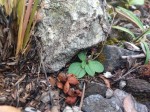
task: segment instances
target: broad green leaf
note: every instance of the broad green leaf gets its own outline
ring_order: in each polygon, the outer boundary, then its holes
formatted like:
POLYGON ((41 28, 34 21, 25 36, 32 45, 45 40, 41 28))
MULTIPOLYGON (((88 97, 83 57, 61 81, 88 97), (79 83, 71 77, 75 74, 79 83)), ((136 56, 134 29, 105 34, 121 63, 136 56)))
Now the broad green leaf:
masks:
POLYGON ((25 36, 23 42, 23 48, 25 48, 29 40, 31 29, 32 24, 35 16, 35 13, 37 9, 39 2, 39 0, 34 0, 34 3, 31 13, 28 25, 27 26, 26 33, 25 31, 25 36))
POLYGON ((150 50, 148 44, 146 42, 142 42, 144 45, 146 53, 146 57, 145 64, 149 64, 148 63, 150 59, 150 50))
POLYGON ((125 17, 135 24, 137 26, 143 31, 144 31, 144 27, 142 23, 139 19, 139 18, 134 15, 135 14, 130 11, 122 7, 117 7, 116 10, 116 12, 125 17))
POLYGON ((85 61, 86 59, 86 52, 81 52, 78 54, 78 58, 82 61, 85 61))
POLYGON ((73 63, 69 66, 68 73, 71 74, 77 75, 77 73, 78 73, 81 68, 82 70, 81 63, 80 62, 77 62, 73 63))
POLYGON ((82 61, 81 65, 83 69, 84 67, 85 69, 86 63, 87 65, 86 61, 82 61))
POLYGON ((112 26, 112 28, 120 30, 125 32, 129 34, 134 38, 135 38, 134 34, 129 30, 123 27, 117 26, 112 26))
POLYGON ((129 5, 143 5, 144 4, 144 0, 129 0, 129 5))
POLYGON ((90 68, 88 64, 85 66, 85 71, 89 74, 87 75, 94 76, 95 75, 95 71, 94 71, 90 68))
POLYGON ((104 71, 104 67, 100 62, 96 61, 89 60, 89 66, 91 69, 92 70, 96 72, 100 73, 104 71))
POLYGON ((76 78, 80 78, 84 77, 84 76, 86 73, 85 69, 81 68, 77 74, 78 75, 74 74, 78 77, 76 78))

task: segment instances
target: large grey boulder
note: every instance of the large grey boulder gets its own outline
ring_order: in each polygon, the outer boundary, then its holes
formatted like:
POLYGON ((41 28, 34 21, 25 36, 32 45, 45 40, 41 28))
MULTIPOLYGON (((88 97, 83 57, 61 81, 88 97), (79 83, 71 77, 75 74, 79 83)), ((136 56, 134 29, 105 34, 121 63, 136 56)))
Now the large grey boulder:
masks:
POLYGON ((50 72, 57 71, 63 67, 64 67, 67 62, 75 55, 75 53, 81 49, 87 48, 97 44, 103 40, 105 39, 105 32, 103 31, 107 31, 107 27, 105 7, 105 0, 44 0, 45 7, 42 9, 42 13, 44 17, 41 22, 37 25, 36 35, 40 37, 42 41, 43 45, 43 58, 46 66, 47 72, 50 72))

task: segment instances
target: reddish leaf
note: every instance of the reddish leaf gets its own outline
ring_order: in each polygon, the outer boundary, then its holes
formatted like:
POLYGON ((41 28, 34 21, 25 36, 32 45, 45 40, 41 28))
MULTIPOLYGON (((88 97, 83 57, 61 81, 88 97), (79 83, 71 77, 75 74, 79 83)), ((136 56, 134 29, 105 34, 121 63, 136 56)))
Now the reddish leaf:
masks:
POLYGON ((64 86, 64 89, 63 90, 65 94, 68 93, 69 89, 70 89, 70 85, 68 81, 67 81, 64 86))
POLYGON ((66 82, 67 81, 67 77, 65 73, 61 72, 60 74, 59 72, 58 79, 58 80, 62 82, 66 82))
POLYGON ((73 97, 74 96, 78 96, 73 88, 70 88, 67 94, 68 94, 68 95, 73 97))
POLYGON ((56 85, 56 81, 53 77, 49 77, 49 80, 52 87, 54 87, 56 85))
POLYGON ((72 74, 69 74, 68 77, 68 82, 73 85, 77 85, 79 82, 76 77, 72 74))
POLYGON ((150 63, 148 63, 148 64, 140 66, 139 70, 138 68, 138 73, 143 76, 146 77, 150 77, 150 63))
POLYGON ((70 96, 73 96, 71 97, 76 96, 77 98, 77 96, 81 97, 82 96, 82 92, 79 90, 75 90, 72 88, 70 88, 67 94, 70 96))
POLYGON ((98 76, 103 80, 106 85, 106 87, 111 88, 110 81, 103 76, 101 75, 98 76))
POLYGON ((77 98, 78 97, 71 97, 69 96, 67 97, 65 102, 68 104, 72 105, 76 102, 77 98))
POLYGON ((79 90, 75 90, 75 92, 77 95, 77 96, 81 97, 82 96, 82 92, 79 90))
POLYGON ((64 86, 61 82, 57 81, 57 86, 59 89, 63 89, 64 86))

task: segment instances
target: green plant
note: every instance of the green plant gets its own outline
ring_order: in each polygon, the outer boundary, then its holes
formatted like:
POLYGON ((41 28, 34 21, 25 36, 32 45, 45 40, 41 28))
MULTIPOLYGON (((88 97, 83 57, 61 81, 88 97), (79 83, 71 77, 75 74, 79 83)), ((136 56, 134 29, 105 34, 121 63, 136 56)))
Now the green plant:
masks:
POLYGON ((135 5, 143 5, 145 1, 146 0, 117 0, 119 1, 114 1, 110 2, 111 5, 116 6, 123 6, 127 8, 130 6, 135 5))
POLYGON ((82 78, 86 73, 90 76, 94 76, 95 74, 95 72, 100 73, 104 71, 104 68, 102 64, 98 61, 90 59, 87 58, 86 53, 87 52, 81 52, 78 54, 78 58, 82 61, 80 62, 75 62, 70 65, 68 71, 69 74, 73 74, 76 75, 77 78, 82 78))
MULTIPOLYGON (((29 39, 31 35, 31 30, 34 24, 35 21, 36 23, 36 19, 34 22, 34 19, 39 2, 39 0, 28 0, 28 4, 26 0, 0 0, 0 5, 4 7, 4 10, 7 18, 8 17, 17 18, 12 20, 17 20, 12 22, 15 23, 15 26, 17 30, 17 34, 16 37, 17 35, 16 50, 16 57, 18 57, 18 54, 23 52, 23 51, 26 47, 29 41, 29 39)), ((11 29, 10 27, 9 29, 11 29)))
POLYGON ((150 51, 148 45, 148 43, 146 41, 146 35, 150 34, 150 28, 146 29, 144 29, 144 25, 143 24, 138 17, 137 17, 130 11, 122 7, 118 7, 114 9, 116 10, 116 12, 122 16, 126 18, 136 25, 138 27, 139 27, 142 32, 142 34, 140 36, 136 37, 135 37, 134 33, 129 30, 129 29, 119 26, 112 26, 112 28, 120 30, 125 32, 129 34, 133 37, 133 42, 137 43, 141 43, 142 50, 145 51, 146 57, 145 64, 147 64, 150 59, 150 51))
POLYGON ((146 55, 145 64, 148 64, 150 59, 150 50, 147 42, 142 42, 140 43, 142 48, 142 49, 146 55))

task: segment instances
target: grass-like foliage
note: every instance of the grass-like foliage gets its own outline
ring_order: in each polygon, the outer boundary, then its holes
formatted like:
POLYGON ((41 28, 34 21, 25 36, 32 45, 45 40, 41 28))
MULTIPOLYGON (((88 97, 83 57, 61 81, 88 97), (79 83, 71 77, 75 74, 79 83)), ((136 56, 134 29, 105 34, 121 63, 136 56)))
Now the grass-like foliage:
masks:
POLYGON ((75 62, 70 65, 68 71, 69 74, 74 74, 77 78, 81 78, 86 75, 86 73, 90 76, 94 76, 96 72, 99 73, 103 72, 104 71, 104 67, 103 66, 100 62, 95 60, 87 59, 86 52, 81 52, 78 54, 78 58, 82 61, 80 62, 75 62))
POLYGON ((11 17, 9 16, 13 15, 13 18, 17 18, 16 30, 17 28, 18 30, 18 36, 16 44, 16 58, 20 52, 21 54, 27 45, 30 37, 31 32, 31 28, 34 21, 34 17, 36 12, 39 1, 40 0, 29 0, 27 4, 27 1, 25 0, 0 0, 0 4, 2 8, 3 6, 6 16, 7 16, 11 17))
POLYGON ((132 38, 133 36, 133 42, 140 43, 141 43, 142 50, 145 51, 146 57, 145 64, 147 64, 150 59, 150 51, 148 45, 149 44, 145 41, 146 35, 150 34, 150 28, 146 29, 144 29, 144 25, 143 24, 138 17, 135 16, 134 13, 133 13, 130 11, 122 7, 117 7, 116 10, 117 13, 126 18, 130 21, 135 25, 140 28, 140 29, 142 32, 142 34, 140 36, 136 37, 135 37, 134 33, 129 30, 129 29, 119 26, 112 26, 112 28, 117 29, 121 31, 125 32, 131 35, 132 38))

